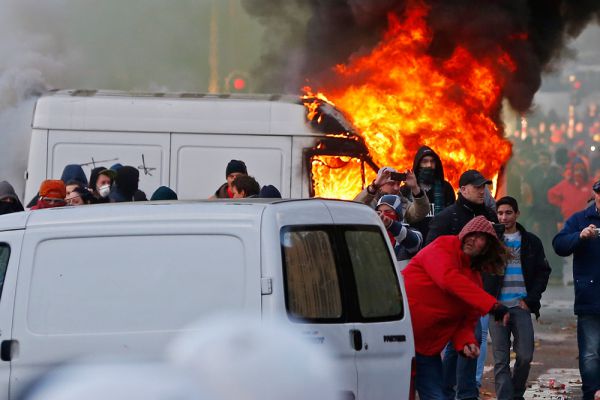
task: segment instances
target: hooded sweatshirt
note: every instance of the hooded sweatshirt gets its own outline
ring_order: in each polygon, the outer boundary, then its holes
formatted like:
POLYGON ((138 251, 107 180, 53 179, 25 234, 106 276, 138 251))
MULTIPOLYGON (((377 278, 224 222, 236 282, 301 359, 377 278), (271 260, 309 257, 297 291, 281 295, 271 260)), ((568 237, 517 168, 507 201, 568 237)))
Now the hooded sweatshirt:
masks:
POLYGON ((75 181, 81 184, 82 186, 87 187, 88 185, 88 180, 84 171, 81 165, 75 164, 70 164, 65 167, 61 176, 61 180, 66 184, 71 181, 75 181))
MULTIPOLYGON (((445 178, 442 162, 438 154, 427 146, 421 146, 414 157, 413 170, 418 180, 420 186, 427 196, 430 204, 430 213, 422 220, 411 225, 422 233, 424 238, 427 236, 429 223, 431 219, 445 208, 451 205, 455 202, 455 192, 452 186, 445 178), (432 156, 435 161, 435 168, 429 173, 420 166, 420 162, 426 156, 432 156)), ((410 197, 410 191, 403 188, 403 195, 410 197)))
POLYGON ((0 181, 0 200, 8 198, 14 200, 10 203, 0 201, 0 215, 7 214, 15 212, 23 211, 24 209, 21 203, 18 198, 14 189, 11 184, 6 181, 0 181))
POLYGON ((498 240, 492 226, 482 215, 471 220, 461 231, 459 235, 441 236, 414 256, 402 272, 411 313, 416 352, 422 355, 431 356, 439 354, 448 342, 452 341, 457 351, 461 352, 466 344, 478 343, 474 333, 478 319, 490 311, 496 302, 496 298, 483 291, 481 273, 471 267, 471 258, 462 250, 462 239, 470 233, 479 232, 485 233, 493 239, 498 240))

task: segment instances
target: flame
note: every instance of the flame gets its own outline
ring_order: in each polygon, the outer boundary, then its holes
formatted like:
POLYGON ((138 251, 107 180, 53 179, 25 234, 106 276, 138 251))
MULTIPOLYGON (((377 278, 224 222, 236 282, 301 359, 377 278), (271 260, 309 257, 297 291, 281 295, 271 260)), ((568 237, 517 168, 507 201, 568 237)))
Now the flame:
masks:
MULTIPOLYGON (((323 87, 316 96, 306 87, 307 96, 317 97, 332 104, 342 111, 363 137, 373 159, 380 166, 392 166, 399 170, 412 169, 414 157, 419 147, 426 144, 441 157, 446 179, 456 188, 460 174, 469 169, 476 169, 489 178, 496 176, 511 154, 511 145, 496 122, 506 75, 517 70, 511 56, 499 47, 491 50, 487 58, 477 59, 464 47, 457 47, 449 58, 442 62, 426 53, 433 37, 425 22, 428 11, 427 7, 416 1, 407 10, 403 21, 393 13, 388 16, 389 26, 384 38, 370 54, 353 60, 348 64, 335 66, 334 71, 343 84, 332 87, 323 87)), ((312 165, 316 196, 352 199, 361 189, 361 163, 357 160, 315 160, 312 165), (336 169, 327 166, 337 165, 336 169)), ((375 172, 369 168, 366 172, 367 182, 374 178, 375 172)))

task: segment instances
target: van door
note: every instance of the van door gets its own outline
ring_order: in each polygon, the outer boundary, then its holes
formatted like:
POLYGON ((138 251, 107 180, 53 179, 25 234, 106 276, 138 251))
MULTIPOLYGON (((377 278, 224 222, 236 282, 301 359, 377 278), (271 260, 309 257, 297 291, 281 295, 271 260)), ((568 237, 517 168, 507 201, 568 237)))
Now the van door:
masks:
POLYGON ((381 223, 374 211, 364 212, 365 206, 330 202, 328 206, 334 220, 338 226, 341 254, 344 259, 345 271, 351 275, 355 293, 351 317, 360 340, 356 353, 356 362, 358 374, 358 399, 382 399, 391 398, 408 399, 411 380, 414 346, 411 321, 402 281, 398 275, 393 252, 386 237, 381 223))
POLYGON ((18 349, 18 342, 12 340, 12 326, 14 303, 16 281, 19 261, 20 257, 21 243, 24 230, 0 231, 0 360, 0 398, 9 398, 9 389, 11 362, 12 357, 18 349))
POLYGON ((269 319, 280 319, 293 330, 297 331, 324 352, 329 352, 334 359, 339 378, 336 383, 342 393, 341 399, 355 399, 357 392, 357 375, 354 344, 352 340, 355 325, 348 321, 348 311, 345 285, 336 255, 335 232, 330 215, 325 208, 310 207, 309 213, 303 206, 303 202, 289 202, 282 206, 282 212, 273 212, 273 208, 268 208, 263 218, 261 254, 261 265, 264 284, 262 300, 263 317, 269 319))
POLYGON ((177 192, 179 199, 198 199, 210 197, 225 181, 225 170, 228 162, 233 159, 241 160, 246 163, 248 174, 256 179, 261 186, 271 184, 278 188, 284 198, 290 196, 291 150, 292 142, 290 136, 233 135, 235 134, 181 134, 173 133, 171 148, 171 188, 177 192))
POLYGON ((139 189, 145 192, 148 199, 160 185, 169 185, 169 159, 170 137, 169 133, 125 132, 74 131, 62 131, 54 130, 49 133, 48 146, 48 152, 47 179, 59 179, 65 166, 69 164, 80 164, 89 178, 91 170, 98 166, 103 166, 108 168, 115 163, 132 166, 138 169, 140 174, 139 183, 139 189))

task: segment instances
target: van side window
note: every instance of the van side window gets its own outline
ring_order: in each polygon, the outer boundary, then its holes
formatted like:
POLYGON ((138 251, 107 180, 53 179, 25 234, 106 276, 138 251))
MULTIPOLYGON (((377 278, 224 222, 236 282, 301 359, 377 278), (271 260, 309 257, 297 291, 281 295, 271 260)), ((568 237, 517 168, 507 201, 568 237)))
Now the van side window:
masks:
POLYGON ((10 252, 10 246, 4 243, 0 243, 0 297, 3 290, 3 286, 6 273, 9 260, 10 252))
POLYGON ((345 231, 345 238, 355 279, 358 296, 358 305, 361 316, 366 319, 400 319, 403 315, 403 301, 394 264, 390 256, 388 248, 381 233, 378 229, 366 230, 353 230, 349 229, 345 231))
POLYGON ((286 305, 289 313, 292 317, 311 320, 323 320, 340 318, 343 312, 341 293, 334 254, 329 233, 324 230, 298 230, 292 231, 288 230, 282 233, 282 242, 286 290, 286 305))

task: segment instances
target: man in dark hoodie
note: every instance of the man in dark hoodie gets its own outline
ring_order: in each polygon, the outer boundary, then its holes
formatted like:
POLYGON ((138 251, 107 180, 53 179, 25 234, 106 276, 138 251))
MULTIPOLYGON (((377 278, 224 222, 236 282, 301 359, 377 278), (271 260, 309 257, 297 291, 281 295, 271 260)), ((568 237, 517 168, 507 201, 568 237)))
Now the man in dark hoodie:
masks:
MULTIPOLYGON (((459 192, 457 201, 433 217, 430 224, 426 242, 426 246, 440 236, 458 234, 467 223, 477 216, 483 216, 490 222, 499 223, 495 210, 488 208, 485 204, 485 195, 486 185, 493 183, 476 170, 468 170, 462 174, 459 180, 459 192)), ((457 354, 452 345, 447 345, 443 363, 445 392, 449 398, 466 399, 474 399, 478 398, 479 391, 477 387, 476 378, 477 359, 468 359, 457 354)), ((480 340, 482 325, 478 324, 476 334, 480 340)))
MULTIPOLYGON (((422 191, 427 195, 430 206, 430 212, 425 218, 412 224, 412 226, 421 232, 424 238, 426 238, 429 230, 429 225, 432 218, 447 207, 455 203, 455 193, 451 184, 445 180, 444 171, 440 157, 429 146, 421 146, 414 157, 413 171, 417 178, 418 183, 422 191)), ((411 193, 409 188, 403 187, 401 191, 404 196, 410 199, 411 193)))
POLYGON ((147 199, 145 193, 139 190, 138 191, 139 177, 139 171, 135 168, 131 166, 124 166, 118 169, 114 184, 109 195, 110 202, 146 201, 147 199))
POLYGON ((15 212, 23 211, 24 209, 13 187, 9 182, 5 181, 0 181, 0 215, 7 214, 15 212))

